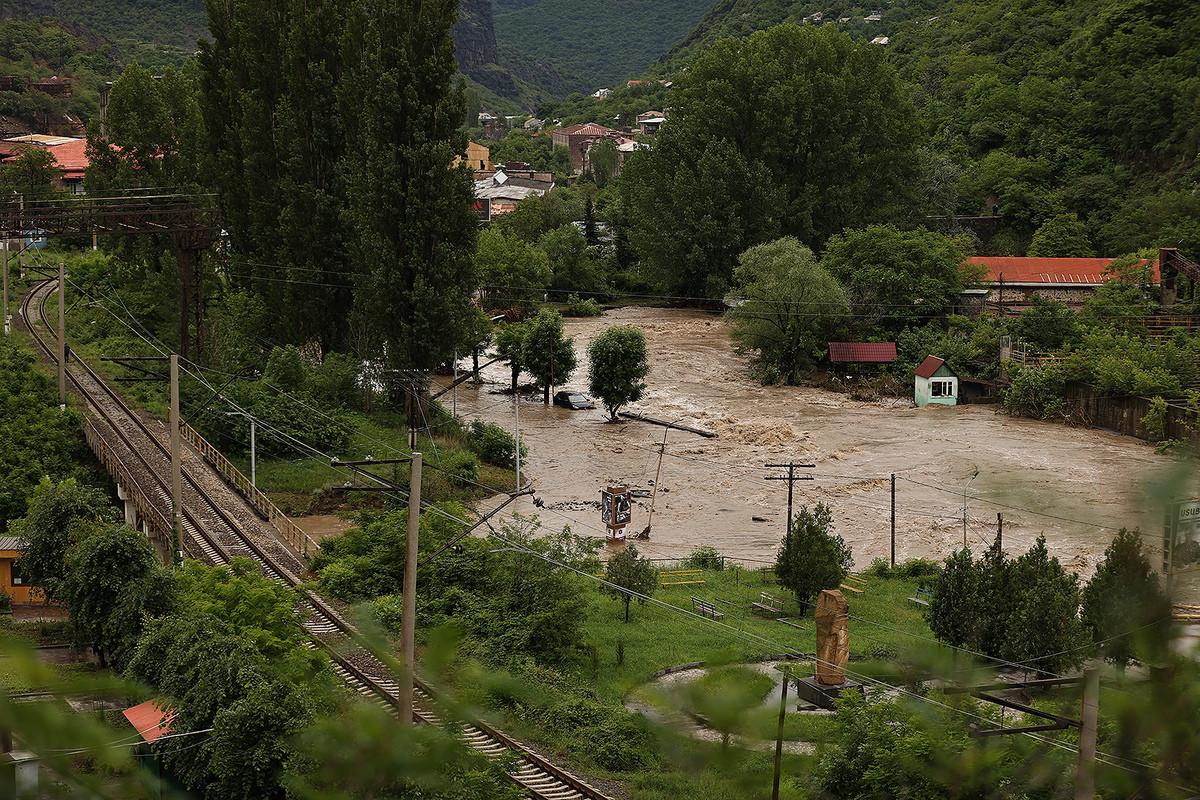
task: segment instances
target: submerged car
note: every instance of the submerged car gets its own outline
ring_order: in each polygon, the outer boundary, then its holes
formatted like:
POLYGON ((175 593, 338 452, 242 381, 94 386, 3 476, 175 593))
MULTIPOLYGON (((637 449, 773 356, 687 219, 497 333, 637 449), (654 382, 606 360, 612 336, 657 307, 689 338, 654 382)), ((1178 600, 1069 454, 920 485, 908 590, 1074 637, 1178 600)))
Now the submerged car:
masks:
POLYGON ((594 402, 586 395, 578 392, 566 391, 560 391, 555 394, 553 399, 554 405, 574 410, 593 409, 596 407, 594 402))

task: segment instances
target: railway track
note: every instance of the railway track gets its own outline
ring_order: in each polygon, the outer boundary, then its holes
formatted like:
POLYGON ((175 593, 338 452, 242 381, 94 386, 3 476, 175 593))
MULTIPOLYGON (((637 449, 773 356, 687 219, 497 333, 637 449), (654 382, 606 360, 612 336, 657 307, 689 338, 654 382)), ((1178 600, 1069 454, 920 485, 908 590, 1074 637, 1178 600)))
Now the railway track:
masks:
MULTIPOLYGON (((356 630, 323 599, 307 590, 298 576, 306 569, 303 560, 282 542, 240 497, 194 452, 184 446, 181 541, 189 556, 224 565, 240 555, 252 559, 270 580, 294 588, 302 598, 296 611, 313 647, 325 650, 335 673, 352 690, 399 717, 397 683, 385 665, 357 643, 356 630)), ((127 481, 132 481, 153 508, 154 526, 160 531, 170 530, 170 455, 166 425, 141 417, 88 365, 72 353, 66 370, 70 386, 87 402, 90 444, 107 451, 106 465, 112 460, 127 481)), ((494 759, 513 754, 508 777, 539 800, 610 800, 606 795, 505 734, 481 722, 456 724, 460 736, 469 746, 494 759)), ((22 300, 20 314, 38 347, 51 361, 56 357, 57 336, 46 317, 45 303, 56 287, 52 280, 37 284, 22 300)), ((441 725, 436 694, 428 684, 416 681, 414 719, 422 724, 441 725)))

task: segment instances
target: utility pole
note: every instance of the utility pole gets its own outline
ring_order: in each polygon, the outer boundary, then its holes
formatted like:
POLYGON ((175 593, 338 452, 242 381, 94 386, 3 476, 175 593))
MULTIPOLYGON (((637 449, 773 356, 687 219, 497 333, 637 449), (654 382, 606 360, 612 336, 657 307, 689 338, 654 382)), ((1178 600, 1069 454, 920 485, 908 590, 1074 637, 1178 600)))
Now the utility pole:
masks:
POLYGON ((654 484, 652 491, 651 505, 649 511, 648 523, 644 532, 645 536, 644 538, 648 538, 652 525, 656 498, 660 481, 662 463, 665 453, 665 447, 667 443, 667 439, 670 428, 664 425, 664 432, 663 439, 660 445, 660 449, 654 484))
POLYGON ((519 392, 514 392, 514 406, 515 432, 514 436, 515 444, 516 491, 520 492, 521 488, 521 451, 519 413, 519 392))
POLYGON ((181 540, 183 515, 181 503, 182 487, 179 370, 179 354, 172 353, 169 358, 170 390, 170 431, 172 511, 172 547, 174 565, 179 566, 182 561, 181 540))
POLYGON ((775 749, 772 800, 779 800, 779 794, 781 771, 782 749, 789 675, 786 669, 784 669, 779 712, 778 720, 776 745, 775 749))
POLYGON ((890 562, 891 566, 895 568, 896 562, 896 477, 895 473, 891 473, 891 520, 890 531, 891 535, 890 562))
POLYGON ((10 335, 9 294, 9 276, 8 263, 9 239, 4 239, 3 244, 2 275, 2 293, 3 297, 2 304, 3 332, 5 336, 10 335))
POLYGON ((963 493, 963 509, 962 516, 963 538, 963 550, 967 549, 968 545, 967 538, 967 500, 969 487, 973 481, 979 474, 977 467, 970 478, 964 486, 963 493))
POLYGON ((457 351, 455 351, 453 365, 453 376, 452 413, 452 418, 457 420, 457 396, 458 374, 458 356, 457 351))
POLYGON ((257 488, 256 479, 256 421, 254 417, 248 415, 250 424, 250 433, 251 481, 252 487, 257 488))
POLYGON ((997 543, 1001 550, 1003 549, 1003 513, 997 513, 997 543))
POLYGON ((786 468, 788 472, 787 476, 768 476, 764 480, 773 481, 788 481, 788 499, 787 528, 786 533, 790 534, 792 528, 793 510, 793 489, 796 481, 813 481, 813 475, 796 476, 794 471, 798 468, 804 468, 809 469, 814 468, 816 464, 798 464, 794 462, 789 462, 785 464, 766 464, 766 468, 786 468))
POLYGON ((65 326, 65 308, 66 304, 65 291, 65 263, 60 260, 58 275, 58 382, 60 410, 66 411, 66 349, 65 326))
POLYGON ((406 542, 406 555, 402 593, 402 651, 404 663, 398 691, 401 724, 407 726, 413 724, 413 701, 415 666, 415 629, 417 562, 420 515, 422 468, 422 453, 413 451, 410 469, 410 482, 408 504, 408 520, 406 542))
POLYGON ((1099 672, 1093 664, 1084 669, 1084 690, 1082 702, 1081 723, 1078 746, 1078 756, 1075 787, 1075 800, 1095 800, 1095 766, 1099 694, 1099 672))

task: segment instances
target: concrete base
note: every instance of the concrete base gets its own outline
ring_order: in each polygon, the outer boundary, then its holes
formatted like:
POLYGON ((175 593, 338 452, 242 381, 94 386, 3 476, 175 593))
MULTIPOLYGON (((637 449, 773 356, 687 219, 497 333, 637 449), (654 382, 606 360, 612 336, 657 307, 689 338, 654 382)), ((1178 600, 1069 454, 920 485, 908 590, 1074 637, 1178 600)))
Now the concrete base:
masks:
POLYGON ((830 710, 834 710, 836 700, 845 692, 849 691, 863 694, 863 684, 849 680, 839 685, 829 686, 818 683, 815 678, 806 677, 795 680, 797 694, 801 701, 805 701, 819 708, 830 710))

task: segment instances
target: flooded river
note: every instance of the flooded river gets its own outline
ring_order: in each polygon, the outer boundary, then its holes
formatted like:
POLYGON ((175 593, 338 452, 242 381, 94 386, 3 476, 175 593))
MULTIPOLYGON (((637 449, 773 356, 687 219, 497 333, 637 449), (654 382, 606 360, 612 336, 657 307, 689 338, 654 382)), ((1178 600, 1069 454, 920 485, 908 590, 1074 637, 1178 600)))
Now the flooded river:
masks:
MULTIPOLYGON (((977 552, 995 537, 998 512, 1003 514, 1004 543, 1009 551, 1023 551, 1044 531, 1053 551, 1068 568, 1089 575, 1117 527, 1140 525, 1152 547, 1158 548, 1162 518, 1141 503, 1141 485, 1169 461, 1138 440, 1109 433, 1009 417, 986 405, 916 408, 906 399, 871 404, 819 389, 761 386, 748 374, 744 359, 734 352, 724 322, 717 316, 692 311, 624 308, 593 319, 567 320, 567 332, 574 337, 580 366, 564 388, 587 390, 587 344, 610 325, 631 324, 646 332, 650 366, 645 397, 630 409, 716 432, 714 440, 675 430, 668 432, 650 541, 637 544, 649 557, 682 557, 698 545, 711 545, 727 555, 752 562, 772 560, 785 528, 787 483, 767 480, 767 462, 813 462, 812 481, 796 483, 796 505, 824 502, 832 507, 836 531, 852 546, 858 568, 889 554, 891 473, 897 474, 897 557, 943 557, 963 542, 963 488, 977 470, 967 494, 967 540, 977 552)), ((521 399, 521 434, 530 451, 523 470, 534 481, 543 510, 524 497, 517 508, 556 528, 568 523, 577 534, 604 536, 597 499, 602 487, 619 484, 650 491, 658 466, 663 427, 639 422, 608 423, 603 410, 574 412, 542 404, 540 393, 521 399)), ((480 416, 511 430, 515 421, 511 397, 495 393, 508 383, 508 367, 499 363, 485 370, 483 387, 460 386, 455 400, 460 417, 480 416)), ((636 501, 631 532, 647 526, 649 497, 636 501)))

